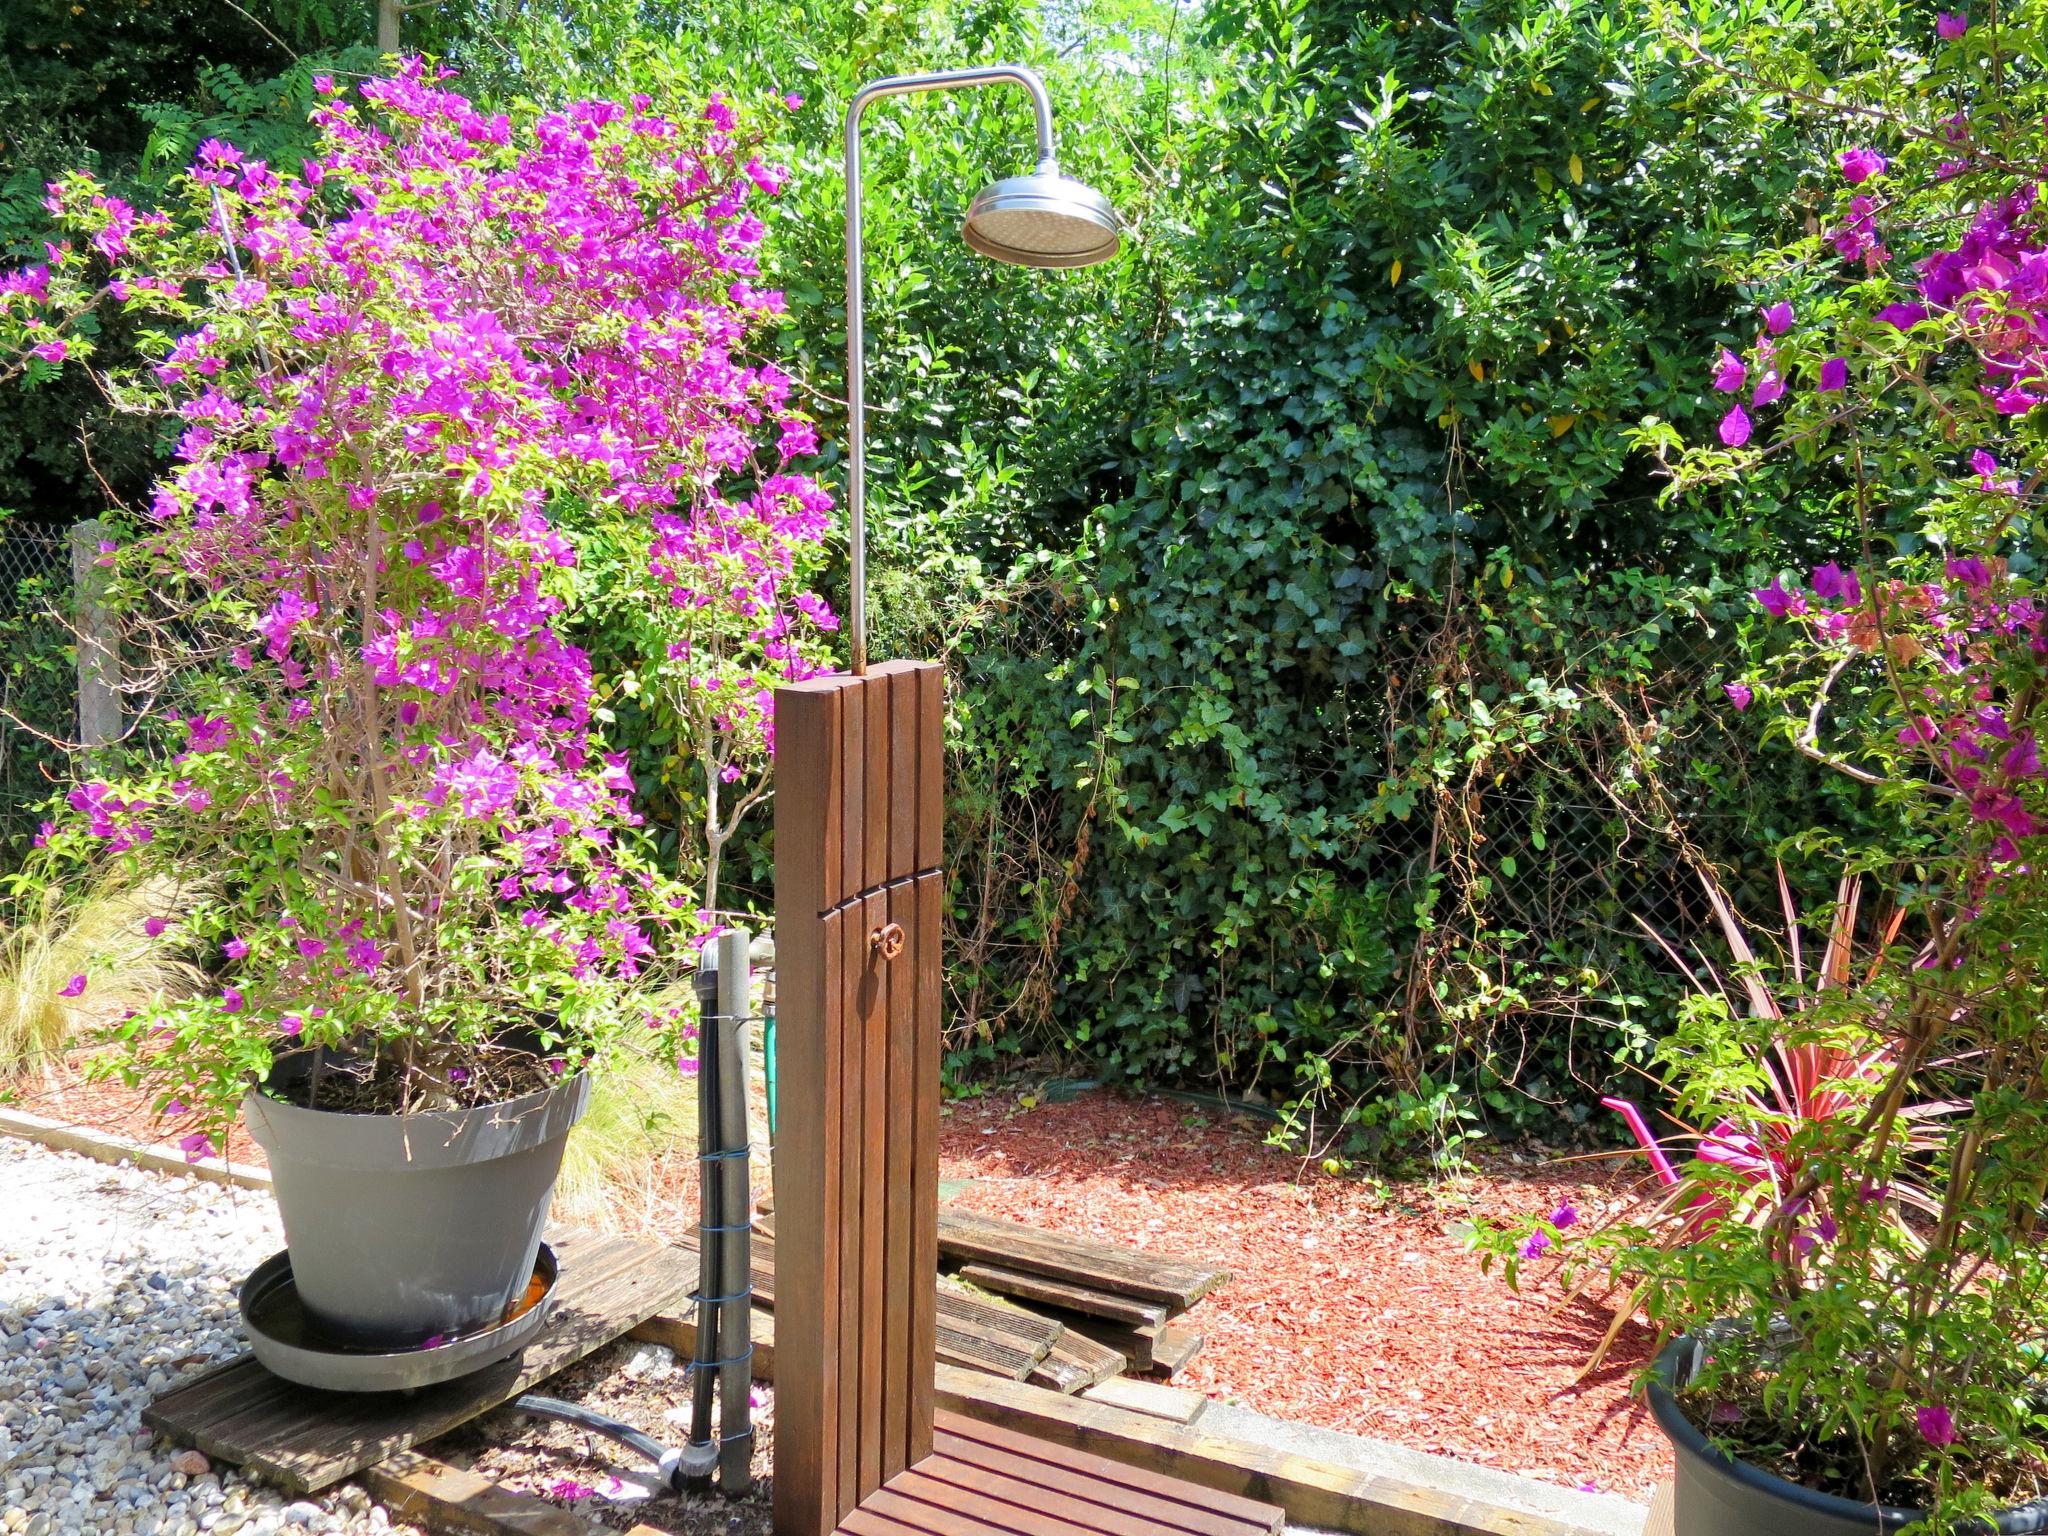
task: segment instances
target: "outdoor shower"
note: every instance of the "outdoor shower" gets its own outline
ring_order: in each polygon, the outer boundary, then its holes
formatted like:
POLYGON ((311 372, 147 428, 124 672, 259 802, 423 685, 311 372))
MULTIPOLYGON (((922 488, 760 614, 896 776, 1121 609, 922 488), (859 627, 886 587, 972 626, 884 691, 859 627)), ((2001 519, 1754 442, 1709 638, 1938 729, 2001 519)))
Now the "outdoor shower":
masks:
POLYGON ((865 378, 863 308, 864 274, 860 124, 868 104, 882 98, 1007 82, 1022 85, 1032 98, 1038 163, 1032 173, 995 182, 972 201, 961 234, 975 251, 1008 264, 1039 268, 1068 268, 1095 265, 1115 257, 1121 245, 1120 225, 1108 200, 1092 188, 1061 173, 1056 162, 1050 100, 1037 73, 1020 65, 998 65, 879 79, 860 89, 849 105, 845 120, 847 365, 849 469, 850 577, 850 671, 859 676, 867 669, 865 574, 865 378))

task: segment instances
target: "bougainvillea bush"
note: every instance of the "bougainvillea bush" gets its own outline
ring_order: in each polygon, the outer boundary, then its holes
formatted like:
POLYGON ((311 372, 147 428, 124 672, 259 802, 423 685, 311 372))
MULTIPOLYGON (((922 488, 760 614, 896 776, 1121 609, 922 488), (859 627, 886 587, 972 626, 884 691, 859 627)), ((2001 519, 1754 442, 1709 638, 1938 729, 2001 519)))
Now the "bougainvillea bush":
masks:
MULTIPOLYGON (((1890 810, 1898 836, 1840 852, 1895 896, 1904 927, 1863 925, 1866 947, 1902 931, 1907 942, 1781 1017, 1762 1007, 1695 1016, 1669 1060, 1680 1112, 1774 1146, 1765 1167, 1704 1154, 1686 1175, 1702 1200, 1748 1200, 1741 1219, 1709 1220, 1685 1243, 1632 1215, 1584 1237, 1538 1222, 1520 1238, 1522 1258, 1553 1247, 1643 1281, 1642 1304, 1665 1329, 1715 1329, 1706 1373, 1685 1400, 1699 1427, 1772 1472, 1849 1497, 1937 1510, 1939 1526, 2048 1494, 2048 1237, 2042 1226, 2048 1187, 2048 789, 2048 615, 2041 583, 2040 499, 2048 467, 2048 6, 2024 2, 1914 19, 1920 42, 1838 80, 1770 54, 1703 65, 1818 121, 1836 140, 1813 182, 1813 226, 1804 240, 1745 258, 1757 305, 1753 340, 1710 359, 1703 384, 1720 396, 1716 440, 1689 451, 1654 424, 1642 441, 1673 453, 1680 487, 1718 486, 1739 503, 1751 478, 1785 455, 1831 470, 1858 538, 1834 560, 1771 581, 1753 594, 1783 643, 1776 663, 1727 688, 1728 707, 1762 719, 1796 749, 1849 776, 1890 810), (1825 1117, 1774 1104, 1755 1065, 1765 1052, 1846 1047, 1825 1117)), ((1753 994, 1770 973, 1760 962, 1737 965, 1753 994)))
MULTIPOLYGON (((645 98, 512 117, 483 113, 417 62, 350 95, 323 81, 319 153, 288 175, 213 141, 202 146, 172 210, 139 215, 81 173, 51 188, 65 243, 0 287, 0 323, 32 380, 92 360, 85 316, 112 306, 147 320, 146 371, 104 381, 120 405, 164 418, 175 458, 127 538, 107 546, 146 722, 165 742, 135 773, 80 783, 43 837, 46 875, 98 858, 211 878, 209 893, 177 921, 217 979, 206 994, 129 1019, 129 1069, 218 1124, 283 1045, 336 1047, 315 1091, 329 1107, 393 1111, 488 1101, 570 1070, 617 1035, 677 1023, 641 1001, 655 970, 697 932, 697 911, 640 859, 629 777, 595 732, 589 666, 561 631, 576 558, 555 517, 568 504, 641 521, 654 598, 681 613, 714 610, 786 674, 807 670, 803 639, 830 616, 790 588, 790 548, 821 537, 828 498, 788 462, 810 444, 787 377, 752 351, 782 302, 756 282, 763 207, 781 184, 722 99, 685 121, 653 115, 645 98)), ((760 741, 763 723, 736 710, 706 723, 760 741)))

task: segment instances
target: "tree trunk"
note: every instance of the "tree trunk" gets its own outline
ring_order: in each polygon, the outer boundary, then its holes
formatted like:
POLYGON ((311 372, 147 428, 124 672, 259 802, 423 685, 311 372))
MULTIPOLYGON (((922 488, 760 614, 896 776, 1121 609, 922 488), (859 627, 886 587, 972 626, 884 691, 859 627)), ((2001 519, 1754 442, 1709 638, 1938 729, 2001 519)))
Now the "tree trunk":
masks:
POLYGON ((396 53, 401 46, 400 35, 402 12, 398 0, 377 0, 377 47, 380 54, 396 53))

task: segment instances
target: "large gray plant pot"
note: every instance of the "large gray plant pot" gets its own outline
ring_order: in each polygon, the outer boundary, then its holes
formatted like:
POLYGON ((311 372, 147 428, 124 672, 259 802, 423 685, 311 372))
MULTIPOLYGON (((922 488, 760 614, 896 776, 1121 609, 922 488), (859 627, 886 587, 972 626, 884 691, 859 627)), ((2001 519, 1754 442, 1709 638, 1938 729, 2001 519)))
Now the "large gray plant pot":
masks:
POLYGON ((303 1109, 254 1090, 243 1099, 243 1120, 268 1157, 295 1282, 308 1316, 335 1344, 402 1349, 439 1335, 450 1339, 497 1321, 532 1277, 542 1229, 570 1130, 588 1106, 589 1077, 581 1073, 557 1086, 502 1103, 465 1110, 384 1116, 303 1109))
MULTIPOLYGON (((1646 1385, 1653 1415, 1673 1445, 1676 1467, 1672 1536, 1870 1536, 1899 1531, 1926 1519, 1926 1511, 1860 1503, 1792 1483, 1731 1457, 1714 1445, 1682 1412, 1673 1393, 1690 1382, 1700 1366, 1703 1344, 1689 1336, 1672 1340, 1654 1365, 1646 1385)), ((1988 1521, 1963 1521, 1954 1528, 1962 1536, 2028 1536, 2048 1531, 2048 1500, 2004 1510, 1988 1521)))

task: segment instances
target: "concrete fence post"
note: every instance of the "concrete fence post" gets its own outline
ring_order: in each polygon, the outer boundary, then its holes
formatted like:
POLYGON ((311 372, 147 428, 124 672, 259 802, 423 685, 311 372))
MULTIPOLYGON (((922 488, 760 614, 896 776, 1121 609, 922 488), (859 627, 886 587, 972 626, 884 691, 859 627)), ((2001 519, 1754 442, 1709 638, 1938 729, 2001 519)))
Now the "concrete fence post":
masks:
POLYGON ((76 601, 78 728, 80 744, 89 749, 107 746, 122 736, 121 669, 118 633, 108 598, 112 571, 99 564, 99 543, 111 535, 108 527, 94 518, 74 525, 68 534, 76 601))

